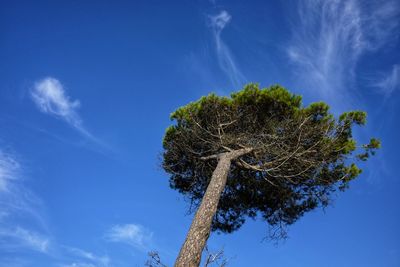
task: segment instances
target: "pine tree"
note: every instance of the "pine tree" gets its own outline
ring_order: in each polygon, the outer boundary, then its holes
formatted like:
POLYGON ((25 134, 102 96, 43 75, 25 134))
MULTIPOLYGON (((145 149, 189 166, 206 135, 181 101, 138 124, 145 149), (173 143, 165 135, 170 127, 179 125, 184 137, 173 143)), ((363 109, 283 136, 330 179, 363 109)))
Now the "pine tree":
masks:
POLYGON ((280 236, 284 226, 292 224, 306 212, 329 204, 333 192, 346 189, 350 181, 362 173, 355 163, 355 158, 364 161, 380 147, 380 142, 373 138, 369 144, 358 147, 352 136, 353 125, 363 125, 366 121, 366 112, 354 111, 343 113, 337 120, 330 112, 327 104, 320 102, 303 107, 301 96, 293 94, 278 85, 262 89, 256 84, 249 84, 242 90, 233 94, 229 97, 222 97, 211 94, 178 109, 170 115, 174 124, 167 129, 163 142, 163 167, 170 176, 170 186, 188 198, 192 207, 198 208, 187 236, 175 264, 180 267, 199 266, 202 252, 212 230, 230 233, 240 228, 247 218, 261 217, 276 231, 272 234, 280 236))

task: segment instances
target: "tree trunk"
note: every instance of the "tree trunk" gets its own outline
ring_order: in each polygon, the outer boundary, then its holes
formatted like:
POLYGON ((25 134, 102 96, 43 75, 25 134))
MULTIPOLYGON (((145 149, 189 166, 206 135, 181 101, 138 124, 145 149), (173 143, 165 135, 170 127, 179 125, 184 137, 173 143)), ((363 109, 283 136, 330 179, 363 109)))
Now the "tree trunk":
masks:
POLYGON ((210 234, 213 217, 216 213, 219 200, 227 181, 227 177, 230 169, 231 161, 236 158, 250 152, 251 148, 246 148, 225 153, 218 156, 219 161, 216 168, 213 173, 205 194, 192 222, 191 226, 174 266, 177 267, 198 267, 200 263, 202 252, 210 234))

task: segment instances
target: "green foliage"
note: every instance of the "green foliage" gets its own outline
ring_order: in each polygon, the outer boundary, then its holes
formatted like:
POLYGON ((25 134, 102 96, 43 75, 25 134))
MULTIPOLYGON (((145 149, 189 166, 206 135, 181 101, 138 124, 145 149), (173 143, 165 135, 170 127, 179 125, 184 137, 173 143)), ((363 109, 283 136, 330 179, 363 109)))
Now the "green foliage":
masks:
POLYGON ((341 115, 340 114, 339 120, 340 122, 347 123, 355 123, 359 125, 364 125, 366 122, 366 112, 360 111, 352 111, 350 112, 346 112, 341 115))
POLYGON ((262 103, 263 105, 268 104, 283 104, 287 107, 294 108, 299 108, 301 105, 302 97, 297 95, 292 94, 284 88, 278 85, 271 86, 269 89, 260 90, 258 84, 247 84, 242 91, 230 94, 234 104, 241 104, 262 103))
POLYGON ((352 136, 353 125, 364 125, 366 121, 366 113, 361 111, 344 112, 337 120, 329 111, 329 106, 322 102, 313 103, 305 107, 302 106, 302 97, 291 93, 283 87, 276 85, 261 90, 257 84, 248 84, 240 91, 234 93, 229 97, 222 97, 211 94, 178 109, 170 115, 175 123, 167 129, 163 142, 164 151, 163 160, 163 167, 170 176, 170 186, 185 195, 194 208, 201 200, 217 163, 217 159, 204 160, 211 155, 216 155, 245 147, 253 149, 251 153, 243 156, 233 162, 228 178, 227 184, 219 203, 218 210, 213 223, 213 229, 225 232, 231 232, 239 228, 247 217, 254 218, 260 215, 272 226, 292 224, 306 212, 320 206, 327 206, 332 192, 346 189, 351 181, 361 173, 361 169, 354 163, 354 158, 364 161, 380 147, 379 140, 372 138, 369 144, 358 146, 356 141, 352 136))
POLYGON ((368 144, 363 145, 363 147, 365 150, 365 152, 363 153, 358 154, 357 156, 360 160, 365 161, 372 155, 375 155, 375 150, 380 148, 381 146, 381 145, 380 141, 375 138, 371 138, 370 143, 368 144))

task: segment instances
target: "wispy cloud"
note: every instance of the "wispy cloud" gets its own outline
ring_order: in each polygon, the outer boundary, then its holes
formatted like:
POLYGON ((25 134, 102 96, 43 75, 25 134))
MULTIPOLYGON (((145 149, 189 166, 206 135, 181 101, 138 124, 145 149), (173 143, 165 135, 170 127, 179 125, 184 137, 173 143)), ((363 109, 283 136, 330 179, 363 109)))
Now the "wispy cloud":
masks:
POLYGON ((387 97, 391 95, 395 90, 399 90, 400 88, 400 65, 398 64, 394 64, 390 72, 387 73, 382 75, 380 79, 379 79, 374 83, 372 85, 377 88, 387 97))
POLYGON ((67 94, 66 90, 63 85, 60 81, 52 77, 48 77, 41 80, 37 81, 31 91, 31 95, 32 99, 41 112, 51 115, 55 117, 63 120, 71 126, 77 130, 86 137, 95 142, 101 144, 101 142, 96 138, 84 127, 83 122, 78 113, 78 109, 80 106, 80 100, 72 100, 67 94))
POLYGON ((152 243, 153 233, 147 229, 140 225, 136 224, 125 224, 123 225, 114 225, 106 234, 106 239, 113 242, 119 242, 127 244, 139 250, 144 251, 151 249, 152 243))
POLYGON ((70 254, 72 254, 75 259, 76 260, 69 264, 63 264, 60 266, 65 267, 98 267, 106 267, 110 266, 111 259, 106 255, 102 256, 77 248, 67 247, 65 247, 67 252, 70 254))
POLYGON ((6 222, 11 218, 19 218, 28 217, 32 219, 32 224, 34 222, 40 226, 44 227, 45 225, 44 221, 39 211, 41 208, 42 204, 39 198, 23 185, 22 172, 20 164, 12 153, 6 153, 0 150, 0 204, 1 208, 0 213, 0 225, 6 222))
POLYGON ((234 58, 229 48, 222 39, 221 36, 222 31, 223 31, 232 18, 230 14, 224 10, 218 14, 213 16, 209 16, 210 26, 212 30, 213 36, 215 43, 216 53, 218 58, 218 62, 220 67, 228 77, 233 86, 238 87, 242 85, 246 80, 245 76, 242 73, 235 62, 234 58))
POLYGON ((39 109, 43 112, 57 117, 63 119, 74 127, 78 129, 82 129, 82 122, 76 110, 80 107, 80 102, 77 100, 71 101, 69 96, 67 95, 63 86, 60 81, 52 77, 48 77, 35 83, 35 85, 31 93, 33 99, 39 109))
MULTIPOLYGON (((33 251, 47 255, 51 259, 57 261, 64 261, 69 258, 71 263, 63 266, 88 267, 109 267, 111 260, 107 255, 102 256, 76 248, 67 247, 55 242, 48 230, 47 223, 42 213, 43 209, 42 201, 30 190, 25 185, 24 174, 26 170, 17 155, 11 151, 3 152, 0 148, 0 251, 4 252, 0 259, 5 260, 7 255, 13 255, 14 252, 19 252, 28 250, 33 251)), ((1 266, 24 266, 25 262, 10 260, 6 265, 0 265, 1 266)), ((145 245, 145 238, 140 239, 140 233, 138 233, 138 245, 145 245)))
POLYGON ((40 200, 29 190, 23 186, 21 175, 21 167, 19 163, 12 154, 0 151, 0 237, 0 248, 4 250, 23 248, 31 249, 43 253, 47 252, 50 244, 49 238, 44 234, 32 229, 37 228, 46 228, 45 223, 39 211, 41 204, 40 200), (29 220, 29 225, 22 226, 26 220, 29 220))
POLYGON ((17 179, 18 174, 20 167, 19 163, 12 157, 11 156, 0 151, 0 193, 5 194, 5 193, 9 193, 11 190, 10 185, 13 181, 17 179))
POLYGON ((2 248, 7 250, 8 249, 15 249, 26 248, 34 250, 40 252, 44 253, 48 252, 50 241, 47 237, 40 234, 36 232, 20 227, 13 228, 5 229, 0 227, 0 243, 2 248))
POLYGON ((324 97, 340 102, 349 98, 351 89, 354 85, 356 67, 360 58, 365 52, 377 50, 395 38, 398 25, 399 3, 395 1, 371 1, 343 0, 313 0, 311 1, 299 1, 298 12, 298 18, 293 24, 293 37, 287 51, 290 60, 296 65, 298 74, 302 84, 312 89, 312 93, 318 93, 324 97))

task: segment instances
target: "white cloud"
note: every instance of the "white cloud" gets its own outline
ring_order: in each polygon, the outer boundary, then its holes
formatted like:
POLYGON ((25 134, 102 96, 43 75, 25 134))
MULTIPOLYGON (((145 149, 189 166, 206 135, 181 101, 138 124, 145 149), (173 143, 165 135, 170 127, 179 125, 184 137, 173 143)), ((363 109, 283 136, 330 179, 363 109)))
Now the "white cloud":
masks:
MULTIPOLYGON (((10 185, 14 179, 15 180, 18 174, 20 166, 16 160, 10 156, 0 151, 0 193, 4 194, 6 192, 10 192, 11 188, 10 187, 10 185)), ((0 212, 4 215, 4 210, 0 212)), ((2 217, 0 214, 0 219, 2 217)))
POLYGON ((14 232, 13 236, 18 239, 25 245, 30 247, 35 250, 42 252, 47 252, 49 248, 49 239, 36 233, 23 228, 17 227, 14 232))
POLYGON ((0 150, 0 208, 1 206, 0 215, 0 226, 5 223, 10 219, 21 218, 30 218, 32 224, 34 222, 40 226, 44 226, 45 224, 43 219, 39 212, 42 204, 39 198, 22 184, 23 181, 21 172, 21 167, 19 163, 11 153, 5 153, 0 150))
POLYGON ((137 249, 144 251, 149 250, 152 244, 152 239, 153 233, 147 229, 140 225, 136 224, 126 224, 122 225, 114 225, 106 234, 106 239, 113 242, 119 242, 127 244, 137 249))
POLYGON ((238 87, 242 86, 246 79, 245 77, 239 69, 236 64, 233 56, 228 46, 224 42, 221 37, 222 32, 226 26, 231 20, 231 15, 227 11, 223 10, 218 14, 214 16, 209 16, 210 24, 212 31, 215 43, 219 66, 223 70, 230 80, 233 86, 238 87))
POLYGON ((100 256, 93 253, 78 248, 66 247, 68 251, 69 252, 73 254, 77 257, 81 259, 89 262, 78 261, 68 265, 63 265, 66 266, 80 266, 78 267, 85 266, 109 267, 110 262, 110 258, 106 255, 104 256, 100 256))
POLYGON ((217 33, 220 34, 225 27, 230 21, 232 17, 231 16, 227 11, 224 10, 219 13, 219 14, 214 16, 210 16, 211 23, 217 33))
POLYGON ((305 88, 310 88, 312 92, 340 103, 350 97, 349 91, 354 87, 356 66, 361 56, 366 52, 375 51, 396 38, 396 30, 398 26, 399 3, 394 1, 368 1, 346 0, 314 0, 310 1, 300 1, 298 8, 298 20, 293 23, 293 39, 287 49, 289 59, 295 64, 300 81, 305 88))
POLYGON ((28 248, 40 252, 44 253, 48 252, 50 240, 49 239, 35 232, 19 227, 18 227, 8 229, 0 228, 0 242, 2 249, 24 248, 28 248))
POLYGON ((82 120, 79 115, 77 111, 80 106, 80 100, 71 100, 69 96, 68 96, 64 87, 60 81, 52 77, 48 77, 43 79, 36 82, 31 92, 32 99, 38 108, 42 112, 56 117, 65 121, 77 130, 82 134, 91 140, 103 146, 106 146, 102 142, 93 136, 84 126, 82 120))
MULTIPOLYGON (((37 81, 31 91, 31 98, 41 112, 48 114, 63 120, 95 144, 100 146, 100 148, 112 151, 112 148, 89 132, 84 125, 82 119, 78 113, 78 109, 80 106, 80 100, 71 100, 70 96, 68 96, 66 90, 60 81, 52 77, 48 77, 41 80, 37 81)), ((104 151, 95 149, 99 152, 103 153, 104 151)), ((50 134, 44 130, 40 131, 50 134)), ((61 139, 57 135, 56 138, 61 139)))
POLYGON ((381 92, 387 96, 390 96, 394 91, 399 89, 400 87, 400 66, 399 64, 395 64, 389 73, 383 75, 377 82, 373 84, 373 86, 379 88, 381 92))
MULTIPOLYGON (((32 192, 24 186, 24 181, 23 176, 24 170, 20 160, 16 157, 15 153, 7 152, 3 152, 0 148, 0 251, 2 251, 4 256, 11 255, 16 251, 21 251, 30 250, 46 254, 54 259, 65 260, 66 257, 71 259, 71 263, 63 266, 86 267, 109 267, 111 260, 107 255, 100 255, 76 248, 67 247, 56 243, 48 232, 48 229, 46 221, 42 214, 43 209, 41 200, 32 192)), ((22 266, 20 262, 15 262, 14 260, 0 266, 22 266)))
POLYGON ((49 239, 44 235, 32 230, 34 228, 46 228, 44 220, 39 211, 41 207, 41 202, 32 192, 23 186, 21 175, 21 167, 19 163, 12 154, 0 151, 0 237, 0 249, 11 249, 26 248, 41 252, 47 252, 49 245, 49 239), (29 220, 29 226, 25 227, 19 225, 26 225, 29 220))
POLYGON ((35 85, 31 93, 32 98, 40 110, 43 112, 63 119, 73 126, 77 128, 82 128, 82 122, 77 112, 77 108, 81 105, 80 104, 79 100, 71 101, 68 95, 67 96, 63 85, 56 78, 48 77, 35 83, 35 85))

